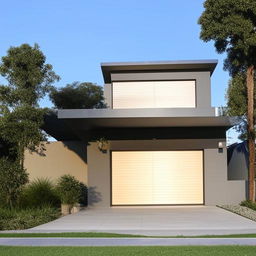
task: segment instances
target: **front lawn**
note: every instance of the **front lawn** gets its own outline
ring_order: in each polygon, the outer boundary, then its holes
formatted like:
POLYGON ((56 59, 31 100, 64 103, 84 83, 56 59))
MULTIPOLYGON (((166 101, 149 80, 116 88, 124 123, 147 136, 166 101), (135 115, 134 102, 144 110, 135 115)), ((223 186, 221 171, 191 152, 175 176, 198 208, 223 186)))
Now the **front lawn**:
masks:
POLYGON ((225 256, 229 255, 236 256, 255 256, 256 246, 183 246, 161 247, 146 247, 142 246, 138 247, 75 247, 20 247, 0 246, 0 255, 3 256, 46 256, 70 256, 68 255, 77 256, 85 255, 92 256, 133 256, 137 255, 142 256, 153 256, 157 255, 166 256, 164 255, 179 256, 225 256))

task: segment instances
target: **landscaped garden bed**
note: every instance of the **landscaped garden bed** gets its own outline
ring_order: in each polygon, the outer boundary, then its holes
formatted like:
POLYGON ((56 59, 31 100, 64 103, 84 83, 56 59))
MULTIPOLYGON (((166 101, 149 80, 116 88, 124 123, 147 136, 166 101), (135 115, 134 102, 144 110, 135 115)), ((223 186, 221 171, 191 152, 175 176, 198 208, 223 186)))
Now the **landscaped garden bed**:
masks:
POLYGON ((0 230, 19 230, 31 228, 48 222, 58 218, 59 216, 60 218, 60 212, 57 208, 49 207, 41 207, 43 208, 14 209, 0 208, 0 230))
MULTIPOLYGON (((67 214, 71 213, 71 210, 78 204, 84 204, 86 200, 86 187, 72 176, 68 175, 64 175, 59 178, 57 185, 45 178, 37 179, 16 190, 11 205, 7 199, 10 198, 10 194, 3 185, 0 191, 7 192, 0 194, 0 230, 22 230, 31 228, 54 220, 61 216, 61 204, 67 204, 69 210, 67 214)), ((9 181, 5 178, 6 182, 1 184, 6 184, 10 187, 9 181)))
POLYGON ((251 202, 245 201, 240 204, 242 205, 220 205, 219 207, 229 211, 237 214, 241 216, 245 217, 254 221, 256 221, 256 211, 253 209, 256 204, 251 202))

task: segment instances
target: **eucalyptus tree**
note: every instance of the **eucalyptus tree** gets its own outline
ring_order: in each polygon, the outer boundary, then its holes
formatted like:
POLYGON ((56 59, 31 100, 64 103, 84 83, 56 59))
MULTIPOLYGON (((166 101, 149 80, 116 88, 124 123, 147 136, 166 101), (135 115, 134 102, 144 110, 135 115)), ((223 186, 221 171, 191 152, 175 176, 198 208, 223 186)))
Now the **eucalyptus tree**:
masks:
POLYGON ((43 98, 47 92, 49 92, 54 82, 60 79, 53 70, 52 65, 46 63, 46 57, 40 49, 38 45, 31 46, 27 44, 23 44, 17 47, 10 47, 7 52, 6 56, 2 57, 0 64, 0 75, 4 77, 7 82, 7 85, 0 85, 0 138, 8 144, 12 146, 11 150, 16 152, 16 156, 22 167, 23 167, 24 155, 24 149, 33 149, 40 144, 40 141, 45 139, 45 135, 41 129, 40 129, 43 123, 43 118, 46 110, 39 107, 39 100, 43 98))
POLYGON ((254 75, 256 64, 256 0, 206 0, 204 3, 204 11, 199 19, 199 23, 201 26, 201 32, 200 37, 203 41, 207 42, 212 40, 218 53, 226 53, 227 55, 224 64, 224 69, 229 71, 230 75, 233 77, 240 72, 246 74, 247 114, 246 112, 247 124, 247 131, 249 155, 249 199, 255 201, 255 189, 254 184, 255 172, 254 168, 255 160, 255 132, 254 127, 255 123, 254 116, 254 75))
MULTIPOLYGON (((243 140, 247 140, 247 95, 246 78, 246 74, 244 73, 239 73, 232 77, 229 81, 228 86, 226 94, 227 105, 226 110, 226 114, 230 116, 238 116, 240 117, 240 121, 235 127, 236 129, 239 133, 239 139, 243 140)), ((256 106, 254 103, 254 119, 255 121, 256 110, 256 106)), ((254 102, 256 98, 256 93, 254 90, 254 102)), ((255 84, 256 79, 256 75, 254 81, 255 84)))
POLYGON ((102 86, 89 82, 74 82, 72 83, 60 88, 52 88, 51 92, 49 96, 55 107, 59 109, 85 109, 98 108, 102 108, 106 107, 104 101, 103 90, 102 86))

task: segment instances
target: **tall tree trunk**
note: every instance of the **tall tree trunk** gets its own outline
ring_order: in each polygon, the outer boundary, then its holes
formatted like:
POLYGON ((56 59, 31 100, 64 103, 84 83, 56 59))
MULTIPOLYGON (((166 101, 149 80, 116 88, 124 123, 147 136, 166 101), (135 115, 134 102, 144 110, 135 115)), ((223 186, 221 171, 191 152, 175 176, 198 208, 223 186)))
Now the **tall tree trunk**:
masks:
POLYGON ((248 127, 247 125, 248 139, 249 160, 249 168, 248 179, 249 185, 248 183, 249 195, 249 200, 254 201, 255 201, 255 187, 254 183, 255 175, 255 142, 254 121, 254 67, 252 64, 247 70, 247 96, 248 102, 247 117, 248 127))
POLYGON ((20 165, 24 170, 24 155, 25 147, 24 147, 22 142, 19 142, 18 145, 18 160, 20 164, 20 165))

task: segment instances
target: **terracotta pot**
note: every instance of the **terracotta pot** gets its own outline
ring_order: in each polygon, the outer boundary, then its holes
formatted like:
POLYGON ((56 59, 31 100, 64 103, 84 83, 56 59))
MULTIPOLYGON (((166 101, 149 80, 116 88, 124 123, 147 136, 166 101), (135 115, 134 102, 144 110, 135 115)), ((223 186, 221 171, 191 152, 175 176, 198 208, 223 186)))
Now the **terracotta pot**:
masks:
POLYGON ((63 216, 70 214, 71 212, 72 205, 66 204, 61 204, 61 212, 63 216))
POLYGON ((71 214, 76 213, 82 210, 83 206, 82 208, 82 205, 78 204, 76 204, 72 207, 71 212, 71 214))

